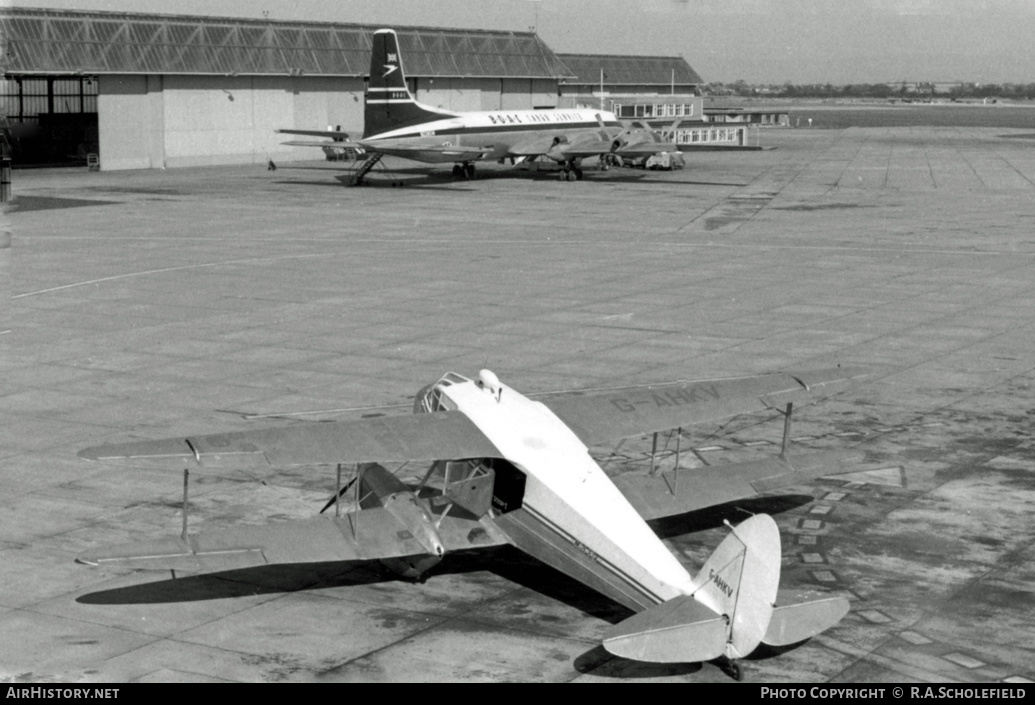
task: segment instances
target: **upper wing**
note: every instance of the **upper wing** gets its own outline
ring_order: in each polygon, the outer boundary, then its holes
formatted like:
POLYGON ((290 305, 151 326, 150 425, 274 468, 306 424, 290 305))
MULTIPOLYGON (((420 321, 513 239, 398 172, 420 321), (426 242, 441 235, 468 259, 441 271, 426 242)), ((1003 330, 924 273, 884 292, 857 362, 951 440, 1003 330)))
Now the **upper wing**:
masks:
POLYGON ((588 446, 607 444, 618 440, 767 409, 808 398, 820 392, 827 393, 855 378, 869 374, 868 370, 836 368, 794 375, 783 373, 750 377, 678 382, 666 384, 538 395, 563 422, 588 446))
MULTIPOLYGON (((424 554, 427 550, 384 508, 373 508, 338 517, 318 517, 263 526, 246 526, 188 536, 125 544, 89 550, 76 558, 78 562, 90 565, 110 565, 142 569, 169 569, 200 573, 278 564, 371 560, 424 554)), ((490 522, 445 515, 437 528, 446 550, 459 550, 499 545, 509 542, 490 522)))
POLYGON ((98 446, 80 451, 79 456, 91 460, 133 459, 182 462, 191 460, 213 466, 267 465, 353 464, 369 462, 399 462, 482 457, 501 457, 500 452, 464 414, 452 410, 430 413, 326 423, 313 423, 294 426, 98 446))

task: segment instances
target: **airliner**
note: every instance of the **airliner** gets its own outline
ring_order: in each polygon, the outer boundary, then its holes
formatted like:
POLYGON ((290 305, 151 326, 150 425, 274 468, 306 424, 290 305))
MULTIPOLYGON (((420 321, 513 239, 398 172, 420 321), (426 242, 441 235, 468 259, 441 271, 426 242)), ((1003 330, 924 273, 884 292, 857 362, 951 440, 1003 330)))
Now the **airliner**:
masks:
POLYGON ((506 110, 463 112, 449 111, 419 103, 408 89, 396 31, 382 28, 373 34, 369 84, 365 96, 363 137, 357 141, 341 130, 309 130, 279 129, 277 133, 329 138, 334 141, 291 141, 284 144, 295 146, 314 146, 353 149, 367 157, 354 175, 353 184, 357 186, 385 154, 433 164, 453 163, 453 176, 459 178, 474 178, 476 161, 512 159, 515 163, 544 157, 561 165, 561 180, 573 181, 582 179, 581 161, 588 157, 602 157, 605 164, 611 155, 636 159, 667 151, 675 151, 679 148, 650 130, 627 130, 612 112, 581 109, 532 110, 506 110))

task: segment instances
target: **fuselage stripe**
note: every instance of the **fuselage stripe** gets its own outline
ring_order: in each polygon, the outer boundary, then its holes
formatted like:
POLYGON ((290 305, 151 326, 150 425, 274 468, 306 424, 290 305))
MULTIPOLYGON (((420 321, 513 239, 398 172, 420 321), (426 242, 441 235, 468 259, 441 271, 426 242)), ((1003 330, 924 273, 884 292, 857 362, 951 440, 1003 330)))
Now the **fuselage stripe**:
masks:
MULTIPOLYGON (((658 604, 665 602, 665 599, 649 589, 606 559, 594 552, 595 560, 617 577, 649 599, 658 604)), ((575 537, 529 505, 525 502, 521 507, 526 510, 530 516, 538 521, 544 526, 577 548, 578 543, 575 537)))
MULTIPOLYGON (((395 131, 388 139, 394 139, 414 137, 461 135, 475 133, 480 134, 505 134, 515 132, 555 132, 562 129, 574 129, 578 130, 598 127, 597 123, 583 122, 565 122, 531 124, 469 126, 430 130, 434 135, 421 135, 421 127, 427 129, 425 125, 414 128, 412 132, 400 134, 395 131)), ((377 134, 363 139, 367 141, 375 141, 380 138, 377 134)))

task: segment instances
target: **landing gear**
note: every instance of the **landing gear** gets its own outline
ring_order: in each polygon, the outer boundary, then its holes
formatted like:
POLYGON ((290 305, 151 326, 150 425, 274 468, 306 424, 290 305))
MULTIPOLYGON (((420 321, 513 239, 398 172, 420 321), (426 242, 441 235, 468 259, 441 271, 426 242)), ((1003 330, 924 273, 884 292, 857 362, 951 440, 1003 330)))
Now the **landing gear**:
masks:
POLYGON ((743 677, 743 671, 738 661, 723 656, 717 660, 716 665, 725 673, 734 680, 738 682, 742 681, 743 677))
POLYGON ((452 174, 454 179, 474 179, 476 174, 476 169, 474 164, 464 162, 463 164, 454 164, 452 174))
POLYGON ((563 181, 567 181, 571 182, 583 179, 583 171, 573 163, 570 162, 565 164, 560 174, 560 179, 563 181))

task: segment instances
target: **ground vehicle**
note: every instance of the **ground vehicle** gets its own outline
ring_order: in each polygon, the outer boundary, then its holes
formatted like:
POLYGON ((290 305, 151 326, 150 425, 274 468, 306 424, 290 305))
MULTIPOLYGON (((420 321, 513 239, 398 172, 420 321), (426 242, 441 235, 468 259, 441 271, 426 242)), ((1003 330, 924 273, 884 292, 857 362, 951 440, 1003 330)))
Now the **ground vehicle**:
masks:
POLYGON ((685 161, 682 152, 676 151, 671 152, 661 152, 651 156, 645 161, 645 168, 654 169, 664 169, 668 170, 685 168, 685 161))

